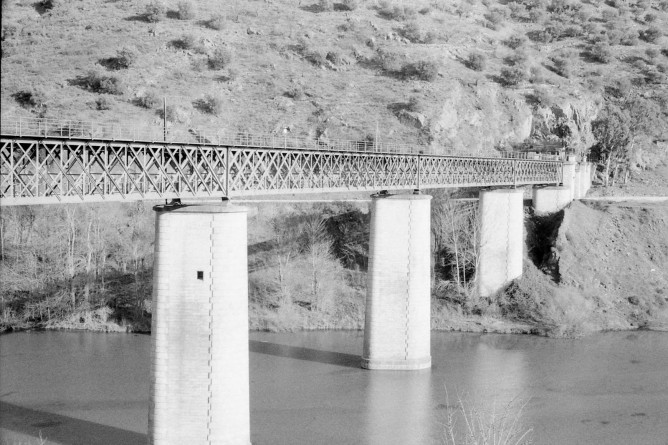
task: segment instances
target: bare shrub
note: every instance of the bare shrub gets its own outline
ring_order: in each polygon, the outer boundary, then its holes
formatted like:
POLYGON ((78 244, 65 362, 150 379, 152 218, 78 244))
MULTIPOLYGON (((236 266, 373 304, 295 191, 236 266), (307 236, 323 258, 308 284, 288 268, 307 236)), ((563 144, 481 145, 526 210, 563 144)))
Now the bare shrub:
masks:
POLYGON ((411 22, 404 24, 400 31, 401 35, 409 40, 414 43, 420 42, 422 39, 422 31, 419 25, 416 21, 411 21, 411 22))
POLYGON ((141 95, 137 100, 137 104, 144 108, 151 109, 156 108, 162 104, 162 100, 158 93, 154 91, 150 90, 141 95))
POLYGON ((499 78, 501 84, 505 87, 516 86, 525 81, 527 77, 526 70, 524 67, 514 66, 512 67, 506 67, 501 70, 499 78))
POLYGON ((125 47, 117 51, 117 56, 106 60, 105 65, 109 68, 117 70, 123 69, 127 69, 131 66, 136 62, 138 58, 138 54, 136 49, 129 47, 125 47))
POLYGON ((304 51, 303 55, 306 60, 315 66, 320 67, 326 65, 326 55, 322 51, 315 49, 312 50, 304 51))
POLYGON ((415 79, 432 82, 438 75, 438 66, 436 63, 429 61, 417 61, 419 62, 408 63, 403 66, 400 71, 400 77, 404 79, 415 79))
POLYGON ((224 101, 222 97, 215 95, 210 94, 206 96, 202 99, 197 102, 197 108, 206 113, 216 115, 220 114, 223 110, 224 106, 224 101))
POLYGON ((318 6, 319 6, 320 11, 332 11, 334 8, 334 4, 333 0, 319 0, 318 6))
POLYGON ((211 16, 211 18, 206 22, 206 26, 211 29, 217 30, 221 30, 225 28, 225 24, 226 20, 224 15, 220 14, 215 14, 211 16))
POLYGON ((328 51, 325 58, 328 61, 334 65, 340 65, 344 63, 345 59, 339 52, 331 50, 333 51, 328 51))
POLYGON ((613 59, 612 50, 611 52, 610 46, 604 43, 600 42, 590 47, 589 52, 590 57, 594 60, 600 63, 610 63, 613 59))
POLYGON ((466 64, 469 68, 476 71, 481 71, 485 69, 486 63, 486 55, 477 52, 469 54, 466 64))
POLYGON ((121 79, 115 76, 105 76, 96 71, 92 70, 85 75, 78 78, 79 84, 84 88, 90 91, 97 93, 120 95, 124 93, 124 87, 121 79))
POLYGON ((627 46, 634 46, 638 45, 639 41, 638 33, 634 31, 628 30, 630 31, 625 32, 621 38, 620 40, 620 44, 627 46))
POLYGON ((166 14, 166 7, 162 2, 158 1, 151 1, 145 8, 145 17, 148 22, 152 23, 156 23, 163 20, 166 14))
POLYGON ((404 37, 413 43, 432 43, 436 39, 436 35, 432 32, 425 33, 420 26, 416 21, 411 21, 403 26, 399 32, 404 37))
POLYGON ((358 5, 358 1, 356 0, 342 0, 340 4, 340 6, 341 10, 348 11, 353 11, 357 9, 358 5))
POLYGON ((526 37, 522 35, 517 34, 510 37, 506 40, 503 43, 507 46, 512 49, 516 49, 522 47, 526 44, 526 37))
POLYGON ((494 30, 498 30, 502 26, 506 19, 505 15, 500 8, 496 8, 491 11, 484 16, 487 20, 487 27, 494 30))
POLYGON ((529 81, 534 84, 538 84, 543 83, 545 82, 544 71, 540 66, 532 66, 530 69, 529 81))
POLYGON ((180 1, 177 5, 177 17, 181 20, 190 20, 195 18, 196 14, 195 6, 191 2, 187 1, 180 1))
POLYGON ((399 21, 410 20, 416 18, 417 14, 416 9, 411 6, 406 6, 404 5, 400 6, 392 5, 390 1, 386 0, 382 0, 379 4, 378 9, 378 14, 386 19, 390 19, 399 21))
POLYGON ((374 62, 384 71, 389 72, 393 72, 401 70, 401 57, 397 54, 391 51, 386 50, 383 48, 378 48, 374 57, 374 62))
MULTIPOLYGON (((41 0, 43 1, 37 3, 38 6, 42 8, 42 10, 46 11, 50 11, 56 7, 60 4, 61 4, 61 1, 57 0, 41 0)), ((9 3, 7 2, 3 2, 3 6, 5 3, 9 3)))
POLYGON ((177 48, 185 50, 190 50, 196 53, 202 54, 206 53, 206 47, 202 44, 200 39, 191 34, 184 34, 180 39, 172 41, 172 45, 177 48))
POLYGON ((649 43, 655 43, 662 35, 662 31, 658 27, 654 26, 650 26, 650 27, 646 29, 639 32, 639 38, 649 43))
POLYGON ((645 51, 646 56, 651 60, 655 59, 659 55, 659 51, 657 49, 653 48, 647 48, 645 51))
POLYGON ((555 56, 551 58, 553 64, 553 68, 555 72, 563 77, 567 78, 571 77, 572 64, 571 63, 571 58, 565 55, 561 55, 559 56, 555 56))
POLYGON ((96 109, 99 110, 109 110, 112 108, 113 104, 113 100, 105 96, 99 96, 95 101, 96 109))
POLYGON ((232 60, 232 54, 230 50, 223 47, 219 47, 214 50, 213 53, 208 56, 208 64, 209 68, 215 70, 219 70, 224 68, 230 64, 232 60))
POLYGON ((533 9, 529 11, 529 21, 532 23, 539 23, 543 21, 545 17, 545 11, 541 9, 533 9))
POLYGON ((524 50, 520 48, 510 55, 505 58, 505 62, 511 65, 516 66, 525 64, 528 60, 528 56, 524 50))
POLYGON ((47 102, 45 93, 40 89, 34 88, 36 89, 22 90, 12 95, 18 104, 25 108, 29 108, 39 110, 46 108, 46 104, 47 102))
POLYGON ((304 92, 302 88, 298 86, 294 86, 287 90, 283 95, 294 100, 300 100, 304 98, 304 92))

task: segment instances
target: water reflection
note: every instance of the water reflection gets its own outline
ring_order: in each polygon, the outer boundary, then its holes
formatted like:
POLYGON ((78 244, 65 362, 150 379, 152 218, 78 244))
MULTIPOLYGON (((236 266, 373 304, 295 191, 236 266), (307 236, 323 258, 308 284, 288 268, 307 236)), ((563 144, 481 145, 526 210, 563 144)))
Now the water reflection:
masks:
POLYGON ((473 348, 473 364, 467 386, 471 389, 471 393, 468 397, 470 402, 479 407, 489 409, 497 409, 504 406, 523 394, 528 393, 527 382, 527 363, 524 351, 516 348, 514 343, 506 341, 503 337, 492 337, 485 338, 473 348))
POLYGON ((419 371, 393 372, 374 372, 368 383, 365 402, 367 418, 365 440, 361 441, 371 445, 396 444, 423 444, 432 443, 429 438, 434 418, 431 398, 432 374, 429 369, 419 371))

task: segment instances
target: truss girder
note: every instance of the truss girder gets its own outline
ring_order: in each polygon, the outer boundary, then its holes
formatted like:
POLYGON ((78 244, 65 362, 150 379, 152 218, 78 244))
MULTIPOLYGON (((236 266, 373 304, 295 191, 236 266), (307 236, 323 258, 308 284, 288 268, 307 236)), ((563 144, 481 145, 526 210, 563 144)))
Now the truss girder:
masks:
POLYGON ((561 182, 561 161, 460 157, 386 153, 305 150, 201 145, 60 139, 36 139, 2 137, 0 144, 0 200, 1 205, 114 200, 166 199, 189 197, 214 197, 320 191, 325 192, 352 190, 365 190, 495 186, 533 184, 555 184, 561 182))

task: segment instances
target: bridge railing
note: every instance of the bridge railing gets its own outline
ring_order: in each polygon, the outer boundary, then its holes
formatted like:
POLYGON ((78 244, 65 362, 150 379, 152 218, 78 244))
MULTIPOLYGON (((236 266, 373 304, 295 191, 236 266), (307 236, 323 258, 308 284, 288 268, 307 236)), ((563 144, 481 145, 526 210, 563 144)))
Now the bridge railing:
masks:
POLYGON ((430 147, 366 140, 318 139, 294 136, 287 134, 271 134, 236 132, 206 128, 182 128, 150 126, 142 126, 134 124, 111 123, 43 118, 9 117, 1 117, 1 134, 7 136, 13 135, 23 137, 85 139, 163 143, 190 144, 200 144, 224 146, 320 150, 331 151, 374 152, 379 153, 433 154, 430 147))

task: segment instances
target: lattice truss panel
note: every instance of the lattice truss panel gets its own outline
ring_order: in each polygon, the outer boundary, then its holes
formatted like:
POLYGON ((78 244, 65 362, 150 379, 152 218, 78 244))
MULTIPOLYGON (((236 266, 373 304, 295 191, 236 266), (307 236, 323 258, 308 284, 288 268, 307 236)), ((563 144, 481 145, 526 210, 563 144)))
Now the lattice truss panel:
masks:
POLYGON ((398 189, 535 184, 552 184, 561 182, 561 163, 557 161, 539 161, 493 158, 464 158, 405 154, 337 152, 260 148, 221 147, 210 145, 146 144, 132 142, 82 141, 67 139, 27 139, 3 137, 0 144, 0 197, 3 205, 110 200, 168 199, 190 197, 214 197, 306 191, 329 191, 398 189))
POLYGON ((418 179, 417 156, 381 154, 307 151, 290 151, 270 149, 230 149, 230 187, 232 195, 261 192, 270 193, 288 190, 372 190, 376 188, 416 188, 418 179))

